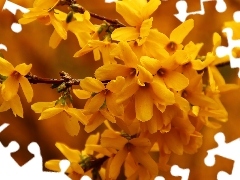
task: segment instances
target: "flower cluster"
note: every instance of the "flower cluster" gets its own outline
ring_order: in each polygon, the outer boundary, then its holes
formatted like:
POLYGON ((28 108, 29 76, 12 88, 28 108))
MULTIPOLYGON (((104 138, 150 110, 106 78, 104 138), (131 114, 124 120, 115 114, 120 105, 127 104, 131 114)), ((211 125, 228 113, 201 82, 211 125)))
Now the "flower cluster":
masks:
MULTIPOLYGON (((221 37, 218 33, 213 33, 213 49, 205 55, 199 55, 203 43, 183 42, 194 26, 194 21, 190 19, 182 23, 171 32, 169 37, 152 26, 153 20, 152 13, 161 5, 161 0, 124 0, 116 2, 116 10, 124 19, 128 25, 115 21, 107 19, 100 25, 93 24, 89 19, 94 15, 72 0, 36 0, 28 13, 24 14, 19 23, 24 24, 39 20, 46 25, 53 24, 54 30, 49 41, 50 47, 56 48, 62 39, 66 40, 68 31, 74 33, 79 43, 80 50, 75 53, 74 57, 82 56, 89 52, 93 52, 95 60, 103 59, 103 65, 96 69, 94 77, 87 77, 81 80, 78 88, 73 89, 67 84, 56 85, 62 94, 58 100, 51 102, 38 102, 32 105, 32 109, 37 113, 41 113, 39 120, 47 119, 57 116, 63 121, 69 134, 73 136, 78 134, 80 129, 79 121, 83 126, 86 132, 91 133, 99 127, 105 125, 105 130, 94 135, 90 135, 83 151, 74 150, 61 143, 56 143, 57 148, 64 154, 71 163, 70 167, 67 172, 71 178, 76 179, 86 174, 95 179, 117 179, 122 166, 124 166, 124 175, 129 179, 154 179, 158 174, 158 169, 169 170, 167 163, 172 153, 180 155, 184 153, 194 154, 202 144, 202 136, 200 131, 203 126, 217 128, 221 126, 219 122, 227 122, 228 114, 220 99, 221 93, 236 89, 238 85, 226 84, 216 65, 230 61, 226 58, 218 58, 215 53, 216 47, 221 44, 221 37), (72 93, 79 99, 86 99, 85 107, 81 109, 72 106, 72 93), (56 8, 65 5, 69 6, 70 10, 68 14, 56 8), (159 160, 157 161, 150 156, 153 151, 159 152, 159 160)), ((1 87, 1 104, 0 111, 12 108, 14 113, 22 117, 22 111, 17 93, 19 82, 29 103, 33 95, 31 87, 25 76, 30 72, 31 65, 21 64, 15 68, 8 62, 0 57, 0 71, 2 82, 1 87)), ((59 170, 56 164, 60 161, 53 160, 46 162, 46 167, 55 171, 59 170)))

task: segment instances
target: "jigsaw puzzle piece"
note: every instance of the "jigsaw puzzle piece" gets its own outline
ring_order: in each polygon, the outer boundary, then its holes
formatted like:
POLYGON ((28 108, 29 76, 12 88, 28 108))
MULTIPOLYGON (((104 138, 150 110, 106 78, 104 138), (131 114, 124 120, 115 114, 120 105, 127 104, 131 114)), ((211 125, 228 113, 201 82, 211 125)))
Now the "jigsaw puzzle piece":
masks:
MULTIPOLYGON (((174 14, 174 16, 182 22, 184 22, 189 15, 193 15, 197 14, 201 15, 205 14, 204 4, 202 3, 206 2, 215 1, 213 0, 200 0, 200 5, 201 9, 199 11, 191 12, 187 12, 187 10, 188 6, 186 1, 185 0, 181 0, 177 2, 176 3, 176 9, 178 10, 178 14, 174 14)), ((225 10, 226 12, 227 7, 225 2, 223 1, 225 0, 215 0, 216 2, 215 9, 220 13, 224 12, 225 10)))
POLYGON ((9 143, 7 147, 4 147, 0 141, 0 177, 4 177, 10 174, 12 174, 12 172, 18 172, 20 167, 16 161, 12 158, 11 153, 18 151, 19 147, 19 144, 15 141, 13 141, 9 143))
POLYGON ((7 123, 3 123, 0 127, 0 133, 6 128, 10 125, 7 123))
POLYGON ((38 173, 43 171, 43 162, 41 154, 39 145, 35 142, 31 142, 28 146, 28 151, 35 156, 21 167, 21 171, 36 173, 38 173))
MULTIPOLYGON (((2 10, 6 10, 5 9, 10 11, 12 14, 16 15, 17 10, 19 10, 23 13, 25 13, 29 12, 29 10, 23 7, 11 2, 11 1, 6 0, 2 10)), ((12 22, 11 28, 13 32, 17 33, 21 32, 22 28, 22 26, 18 23, 14 22, 13 24, 12 22)))
POLYGON ((208 154, 204 160, 205 164, 208 166, 213 166, 215 163, 215 155, 218 155, 234 161, 233 169, 232 170, 232 174, 230 175, 227 173, 223 171, 220 171, 217 176, 217 179, 220 180, 233 180, 239 179, 240 175, 239 171, 240 167, 240 138, 239 138, 228 143, 225 143, 225 136, 223 133, 219 132, 214 137, 214 138, 218 145, 218 147, 207 151, 208 154))
POLYGON ((173 165, 171 168, 171 174, 174 176, 180 176, 183 178, 180 180, 188 180, 189 175, 190 171, 187 167, 187 169, 183 169, 181 168, 177 165, 173 165))

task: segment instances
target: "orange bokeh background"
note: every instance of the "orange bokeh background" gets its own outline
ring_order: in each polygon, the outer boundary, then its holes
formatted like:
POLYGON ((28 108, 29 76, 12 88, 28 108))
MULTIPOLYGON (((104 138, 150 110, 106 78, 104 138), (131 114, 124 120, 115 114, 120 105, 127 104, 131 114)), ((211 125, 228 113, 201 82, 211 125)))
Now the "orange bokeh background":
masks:
MULTIPOLYGON (((11 23, 16 22, 21 16, 21 12, 17 12, 16 16, 12 14, 7 10, 0 12, 0 44, 7 45, 8 51, 0 50, 4 57, 15 66, 23 62, 33 64, 31 72, 37 76, 44 77, 59 78, 59 71, 66 71, 75 78, 83 78, 87 76, 93 76, 95 69, 101 65, 102 61, 94 62, 92 52, 80 58, 73 58, 73 54, 80 49, 77 40, 73 34, 69 33, 67 41, 62 41, 56 49, 51 49, 48 45, 49 38, 53 30, 53 26, 45 26, 38 22, 34 22, 27 25, 23 25, 23 30, 19 33, 15 33, 11 31, 11 23)), ((12 155, 21 166, 33 157, 27 150, 28 144, 33 141, 37 142, 40 146, 42 155, 44 161, 57 158, 62 160, 64 157, 55 146, 55 142, 62 142, 73 148, 82 149, 85 141, 88 136, 82 126, 78 137, 70 137, 58 119, 38 121, 39 115, 34 113, 31 109, 31 104, 28 104, 22 95, 22 91, 20 90, 21 99, 24 109, 24 118, 15 117, 10 110, 6 112, 0 113, 0 124, 5 123, 11 124, 0 135, 0 140, 5 147, 13 140, 17 141, 21 149, 12 155)), ((216 157, 216 164, 212 167, 207 167, 203 161, 207 154, 207 150, 214 148, 217 144, 212 137, 218 132, 224 132, 227 143, 240 137, 240 116, 239 112, 240 106, 240 89, 226 94, 222 94, 222 100, 229 113, 229 121, 223 124, 221 129, 217 129, 203 128, 202 132, 203 136, 203 145, 196 154, 192 155, 185 154, 182 156, 173 155, 168 164, 176 164, 183 168, 190 168, 189 180, 216 179, 217 173, 221 170, 231 173, 233 165, 233 161, 225 159, 219 156, 216 157)), ((212 34, 215 32, 221 33, 222 26, 224 22, 233 20, 233 14, 236 10, 240 10, 240 2, 236 0, 226 1, 227 9, 224 13, 218 13, 215 9, 216 1, 208 2, 204 2, 205 11, 205 15, 192 15, 187 18, 193 18, 195 22, 195 27, 187 37, 183 44, 191 41, 196 42, 203 42, 204 46, 201 52, 203 54, 212 50, 212 34)), ((154 15, 154 21, 153 26, 167 35, 177 26, 181 23, 173 16, 177 11, 175 5, 177 0, 164 0, 154 15)), ((115 3, 107 4, 102 0, 78 0, 78 3, 90 11, 114 19, 116 18, 123 22, 123 20, 115 11, 115 3)), ((40 84, 33 84, 34 96, 32 103, 47 101, 54 101, 60 96, 56 91, 51 89, 50 85, 40 84)), ((237 70, 227 66, 220 69, 228 83, 238 83, 237 70)), ((200 10, 200 0, 187 0, 189 12, 200 10)), ((31 7, 34 0, 14 0, 10 1, 25 7, 31 7)), ((169 172, 164 172, 160 171, 159 174, 170 180, 180 180, 181 177, 172 177, 169 172)), ((74 96, 74 104, 78 107, 82 107, 84 102, 79 100, 74 96)), ((93 20, 97 23, 101 23, 99 20, 93 20)), ((227 45, 225 38, 222 42, 227 45)))

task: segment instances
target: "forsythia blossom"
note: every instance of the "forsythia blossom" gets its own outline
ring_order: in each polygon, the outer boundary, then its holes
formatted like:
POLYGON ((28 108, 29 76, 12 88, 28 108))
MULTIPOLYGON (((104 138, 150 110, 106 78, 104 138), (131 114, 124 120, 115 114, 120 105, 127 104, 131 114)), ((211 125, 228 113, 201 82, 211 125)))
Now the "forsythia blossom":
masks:
MULTIPOLYGON (((226 58, 217 58, 215 50, 221 43, 221 37, 218 33, 213 33, 213 47, 211 51, 204 55, 199 54, 203 43, 184 42, 185 37, 190 33, 194 26, 194 21, 190 18, 172 30, 169 37, 151 26, 154 20, 151 16, 161 4, 161 0, 124 0, 116 2, 116 10, 124 19, 128 25, 107 19, 101 24, 93 24, 90 20, 91 16, 105 19, 85 10, 73 0, 36 0, 29 12, 23 15, 19 22, 24 25, 38 19, 47 25, 51 24, 55 27, 48 43, 51 47, 56 48, 62 39, 67 40, 67 31, 74 33, 81 49, 75 53, 74 57, 82 56, 92 51, 96 60, 103 59, 103 65, 97 68, 93 77, 84 77, 77 88, 72 88, 72 84, 68 82, 60 91, 62 95, 57 101, 49 102, 37 102, 31 106, 34 111, 40 114, 39 121, 57 116, 64 125, 68 133, 73 136, 78 135, 80 128, 79 121, 84 126, 87 133, 98 130, 97 135, 90 135, 83 151, 74 150, 62 143, 56 143, 57 147, 71 163, 70 167, 67 172, 72 179, 79 179, 83 174, 88 174, 94 179, 103 179, 112 180, 117 179, 123 165, 125 176, 129 179, 153 180, 157 175, 159 169, 169 170, 168 161, 172 153, 179 155, 196 153, 202 144, 202 137, 201 130, 204 125, 215 129, 221 126, 220 122, 227 122, 228 114, 220 99, 221 94, 239 87, 233 84, 227 84, 216 66, 230 60, 226 58), (86 100, 83 108, 73 107, 71 92, 75 94, 79 100, 86 100), (62 5, 68 5, 70 10, 68 14, 56 9, 62 5), (159 157, 158 161, 151 156, 151 151, 158 152, 159 157), (207 73, 207 78, 202 77, 207 73)), ((11 108, 14 114, 22 117, 22 110, 21 103, 17 94, 19 83, 22 88, 27 101, 31 101, 33 94, 31 86, 25 76, 29 73, 32 65, 20 64, 14 68, 9 62, 0 57, 0 87, 1 91, 0 98, 0 112, 11 108)), ((59 160, 50 160, 44 165, 49 169, 57 171, 59 160)), ((60 80, 72 80, 69 76, 60 80)))

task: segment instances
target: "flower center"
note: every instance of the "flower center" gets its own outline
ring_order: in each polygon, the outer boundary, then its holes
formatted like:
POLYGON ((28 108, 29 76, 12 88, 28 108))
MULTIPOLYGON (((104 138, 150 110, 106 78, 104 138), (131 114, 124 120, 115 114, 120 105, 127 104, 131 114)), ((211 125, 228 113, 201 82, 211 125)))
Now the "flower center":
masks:
POLYGON ((177 44, 176 43, 171 41, 171 43, 170 41, 166 47, 167 50, 171 52, 172 52, 176 51, 177 47, 177 44))
POLYGON ((166 69, 162 68, 160 68, 157 72, 158 75, 160 76, 164 76, 166 73, 166 69))
POLYGON ((22 76, 21 75, 19 72, 15 71, 13 71, 11 75, 13 77, 16 79, 18 79, 22 76))

